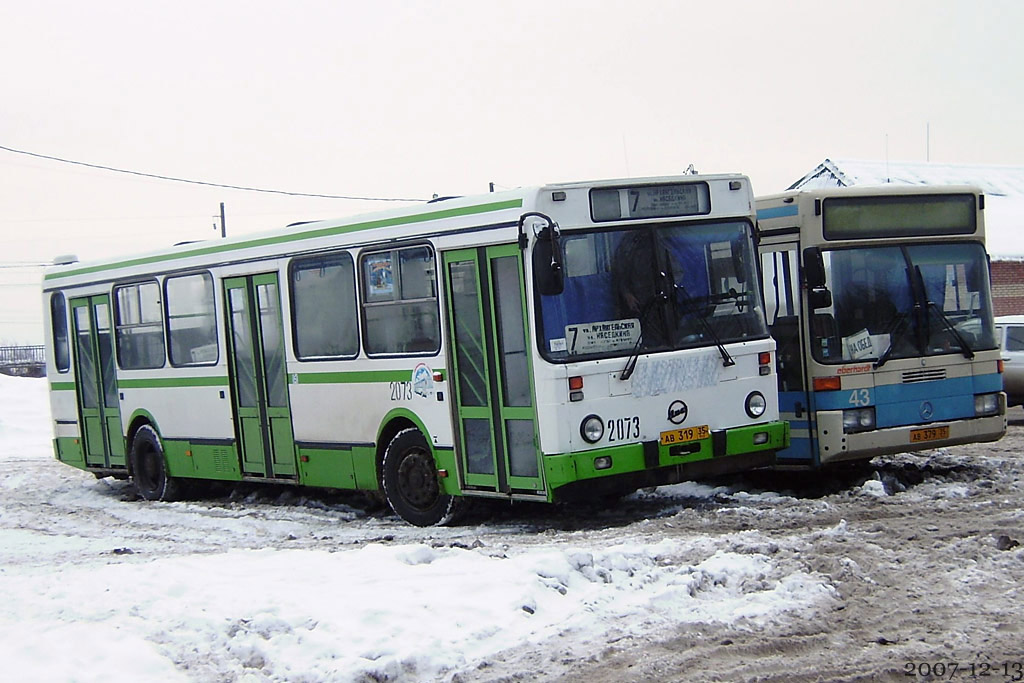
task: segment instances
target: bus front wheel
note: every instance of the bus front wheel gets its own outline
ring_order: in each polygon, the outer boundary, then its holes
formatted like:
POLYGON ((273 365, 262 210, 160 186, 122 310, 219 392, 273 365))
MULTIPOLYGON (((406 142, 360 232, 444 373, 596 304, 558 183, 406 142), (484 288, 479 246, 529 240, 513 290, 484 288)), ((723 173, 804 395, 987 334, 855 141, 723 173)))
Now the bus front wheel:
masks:
POLYGON ((146 500, 167 501, 176 499, 178 489, 177 481, 168 474, 163 449, 158 435, 150 425, 144 425, 138 429, 133 440, 131 452, 132 480, 139 495, 146 500))
POLYGON ((429 526, 446 524, 454 520, 462 499, 444 493, 438 480, 438 474, 430 447, 418 429, 410 428, 401 431, 391 440, 385 452, 382 467, 382 483, 386 499, 393 511, 404 520, 416 526, 429 526))

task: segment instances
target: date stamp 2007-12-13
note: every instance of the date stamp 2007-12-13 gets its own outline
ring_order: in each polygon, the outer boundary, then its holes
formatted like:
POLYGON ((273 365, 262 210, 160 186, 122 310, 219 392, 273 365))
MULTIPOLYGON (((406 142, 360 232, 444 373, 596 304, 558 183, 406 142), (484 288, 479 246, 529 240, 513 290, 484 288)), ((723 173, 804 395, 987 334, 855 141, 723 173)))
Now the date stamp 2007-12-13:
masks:
POLYGON ((1024 658, 1015 661, 985 660, 980 659, 969 662, 961 662, 946 660, 907 662, 902 665, 902 671, 905 676, 924 678, 930 680, 985 679, 996 681, 1011 681, 1015 682, 1024 681, 1024 658))

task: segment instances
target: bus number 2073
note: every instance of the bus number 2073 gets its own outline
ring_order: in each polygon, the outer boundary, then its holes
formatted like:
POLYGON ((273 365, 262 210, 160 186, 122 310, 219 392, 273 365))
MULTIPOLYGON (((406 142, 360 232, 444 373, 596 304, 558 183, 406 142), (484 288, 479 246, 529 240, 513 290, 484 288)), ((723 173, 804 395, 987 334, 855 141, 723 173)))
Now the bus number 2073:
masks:
POLYGON ((612 419, 608 421, 608 442, 611 443, 623 441, 639 439, 641 434, 640 429, 640 418, 637 416, 612 419))
POLYGON ((390 400, 395 401, 412 400, 413 396, 413 388, 411 380, 406 382, 390 382, 390 400))

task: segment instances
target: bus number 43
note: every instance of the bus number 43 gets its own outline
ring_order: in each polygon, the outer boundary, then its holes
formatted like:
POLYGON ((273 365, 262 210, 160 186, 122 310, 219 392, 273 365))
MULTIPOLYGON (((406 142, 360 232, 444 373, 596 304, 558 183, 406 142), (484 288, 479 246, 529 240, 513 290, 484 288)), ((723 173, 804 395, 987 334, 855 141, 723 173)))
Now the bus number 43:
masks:
POLYGON ((849 398, 849 404, 855 406, 868 406, 871 402, 870 390, 865 388, 852 391, 849 398))

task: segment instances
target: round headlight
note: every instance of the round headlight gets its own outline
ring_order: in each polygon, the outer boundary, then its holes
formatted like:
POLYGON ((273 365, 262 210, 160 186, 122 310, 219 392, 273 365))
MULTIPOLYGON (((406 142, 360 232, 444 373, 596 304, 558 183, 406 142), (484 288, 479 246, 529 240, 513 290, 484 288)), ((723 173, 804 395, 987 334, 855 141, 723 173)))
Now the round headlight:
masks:
POLYGON ((767 407, 767 403, 763 395, 759 392, 754 391, 748 395, 745 402, 745 409, 747 414, 752 418, 760 418, 765 412, 767 407))
POLYGON ((580 434, 585 441, 592 444, 600 441, 604 433, 604 424, 600 417, 593 415, 588 415, 582 422, 580 428, 580 434))

